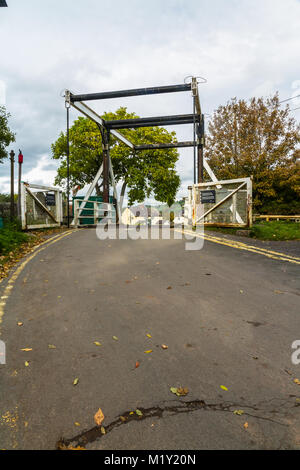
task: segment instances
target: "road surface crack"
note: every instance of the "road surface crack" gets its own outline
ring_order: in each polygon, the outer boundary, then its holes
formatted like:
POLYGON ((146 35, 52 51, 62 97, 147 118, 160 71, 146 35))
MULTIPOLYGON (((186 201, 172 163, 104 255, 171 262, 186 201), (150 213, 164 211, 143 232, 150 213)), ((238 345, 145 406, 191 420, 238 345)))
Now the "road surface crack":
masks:
MULTIPOLYGON (((230 403, 208 404, 202 400, 195 400, 193 401, 177 401, 172 405, 168 405, 152 407, 147 409, 139 407, 142 415, 139 415, 131 411, 124 413, 111 423, 105 427, 105 435, 122 426, 134 421, 143 421, 152 418, 162 418, 166 415, 172 416, 184 413, 189 413, 201 410, 219 411, 224 412, 233 413, 235 409, 243 407, 244 411, 243 415, 261 420, 268 421, 281 426, 288 426, 284 423, 265 416, 261 416, 254 413, 265 412, 271 413, 273 415, 282 413, 282 408, 267 410, 260 409, 258 405, 245 405, 230 403)), ((84 447, 104 437, 103 428, 96 426, 91 429, 69 439, 62 438, 57 442, 56 447, 59 450, 64 450, 68 448, 84 447)), ((293 407, 297 406, 294 403, 293 407)))

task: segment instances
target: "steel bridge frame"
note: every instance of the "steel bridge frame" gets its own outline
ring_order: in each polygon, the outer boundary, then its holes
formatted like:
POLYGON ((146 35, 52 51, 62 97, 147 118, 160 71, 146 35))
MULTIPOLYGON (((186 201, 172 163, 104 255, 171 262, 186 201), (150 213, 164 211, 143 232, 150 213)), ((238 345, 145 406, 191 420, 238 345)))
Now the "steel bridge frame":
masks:
POLYGON ((69 201, 70 189, 69 152, 69 110, 71 106, 96 123, 102 135, 103 155, 103 163, 83 202, 78 215, 79 218, 101 175, 103 180, 103 202, 109 205, 109 175, 111 179, 115 197, 117 200, 117 213, 119 220, 121 216, 113 170, 110 155, 110 139, 112 135, 118 140, 128 146, 135 152, 146 150, 194 147, 194 184, 203 182, 203 169, 206 168, 211 177, 215 178, 212 172, 204 158, 203 153, 205 142, 205 130, 204 115, 201 110, 197 78, 192 76, 191 82, 177 85, 155 87, 76 95, 69 90, 65 90, 65 105, 67 109, 67 161, 68 171, 67 192, 69 201), (183 92, 192 92, 193 100, 193 114, 187 114, 120 120, 106 121, 100 117, 97 113, 83 102, 87 101, 102 100, 138 96, 183 92), (140 145, 135 145, 120 133, 119 130, 146 127, 177 125, 184 124, 193 124, 194 128, 194 140, 185 142, 159 143, 140 145))

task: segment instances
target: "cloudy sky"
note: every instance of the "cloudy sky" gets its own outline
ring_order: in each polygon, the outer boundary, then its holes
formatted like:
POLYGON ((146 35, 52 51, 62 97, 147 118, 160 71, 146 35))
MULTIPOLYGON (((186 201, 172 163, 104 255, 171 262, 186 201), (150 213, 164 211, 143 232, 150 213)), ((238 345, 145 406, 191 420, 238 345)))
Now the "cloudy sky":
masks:
MULTIPOLYGON (((7 0, 8 8, 0 8, 0 104, 5 104, 11 115, 10 126, 17 135, 17 142, 11 147, 17 152, 20 147, 24 155, 24 180, 42 184, 53 184, 57 164, 51 160, 51 145, 65 127, 65 109, 61 93, 65 88, 80 93, 183 83, 185 76, 192 75, 206 77, 207 83, 200 86, 202 108, 207 115, 234 96, 247 99, 253 96, 267 96, 278 90, 282 100, 300 94, 300 0, 186 0, 20 0, 7 0)), ((99 113, 116 109, 122 105, 142 116, 188 113, 192 112, 192 99, 189 93, 96 102, 92 105, 99 113)), ((187 186, 193 182, 193 149, 181 150, 178 170, 183 182, 178 197, 185 195, 187 186)), ((0 166, 0 192, 9 192, 9 161, 0 166)), ((177 126, 169 130, 176 130, 179 139, 192 140, 192 126, 177 126)), ((290 101, 291 109, 300 107, 300 99, 290 101)), ((299 120, 300 114, 298 109, 292 113, 299 120)), ((78 115, 71 111, 72 120, 78 115)))

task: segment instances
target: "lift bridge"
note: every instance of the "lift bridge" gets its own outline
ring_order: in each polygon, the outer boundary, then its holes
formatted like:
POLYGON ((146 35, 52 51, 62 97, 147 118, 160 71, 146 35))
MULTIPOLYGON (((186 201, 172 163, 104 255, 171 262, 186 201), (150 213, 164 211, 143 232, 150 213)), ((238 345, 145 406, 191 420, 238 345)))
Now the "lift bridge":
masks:
POLYGON ((187 212, 191 212, 189 217, 192 224, 205 223, 213 225, 215 211, 217 215, 217 225, 237 225, 246 226, 251 224, 252 190, 251 180, 240 182, 237 187, 232 180, 229 189, 225 189, 226 182, 219 182, 204 156, 205 134, 205 126, 204 115, 201 109, 198 85, 200 77, 190 77, 189 83, 174 85, 85 94, 74 94, 69 90, 65 90, 65 106, 67 110, 67 165, 68 173, 67 189, 68 201, 70 194, 70 180, 69 157, 70 153, 69 112, 72 107, 96 123, 102 137, 103 161, 84 199, 75 201, 73 226, 95 224, 104 216, 110 218, 114 210, 110 196, 110 184, 113 189, 117 221, 121 221, 121 214, 122 200, 118 196, 113 168, 110 156, 111 136, 130 148, 137 157, 140 151, 148 150, 176 148, 185 148, 189 147, 194 149, 194 191, 190 191, 187 212), (129 97, 175 93, 190 92, 193 99, 193 109, 191 114, 182 114, 108 121, 100 117, 86 102, 129 97), (186 124, 193 124, 193 141, 165 143, 155 143, 139 145, 134 144, 122 134, 122 129, 134 129, 144 127, 185 125, 186 124), (201 189, 209 189, 214 193, 219 192, 206 210, 204 202, 200 198, 201 189), (103 204, 96 201, 92 194, 96 187, 97 183, 102 187, 103 195, 103 204), (211 184, 204 183, 204 168, 211 179, 211 184), (245 209, 242 217, 238 211, 237 207, 245 209), (226 205, 226 211, 222 210, 226 205), (245 184, 248 188, 244 190, 245 184), (229 203, 232 197, 233 202, 229 203))
MULTIPOLYGON (((65 104, 67 111, 67 125, 68 159, 69 161, 69 110, 71 106, 96 123, 102 136, 103 156, 103 162, 84 199, 76 204, 73 224, 78 225, 82 219, 87 219, 86 211, 95 211, 95 200, 90 208, 91 196, 99 180, 103 193, 103 202, 107 210, 110 206, 110 183, 112 187, 116 205, 117 219, 121 220, 120 206, 110 154, 111 135, 128 147, 138 156, 138 152, 145 150, 194 147, 194 183, 203 181, 203 167, 211 171, 203 157, 204 139, 204 116, 201 111, 198 87, 198 79, 194 76, 190 82, 178 85, 165 86, 117 91, 75 95, 69 90, 65 90, 65 104), (91 101, 148 95, 153 95, 180 92, 191 92, 193 99, 193 110, 192 114, 171 115, 155 117, 108 121, 102 118, 85 103, 91 101), (194 127, 194 141, 163 143, 154 143, 142 145, 135 145, 121 133, 122 129, 134 129, 144 127, 182 125, 191 123, 194 127)), ((69 194, 69 170, 68 172, 68 196, 69 194)))

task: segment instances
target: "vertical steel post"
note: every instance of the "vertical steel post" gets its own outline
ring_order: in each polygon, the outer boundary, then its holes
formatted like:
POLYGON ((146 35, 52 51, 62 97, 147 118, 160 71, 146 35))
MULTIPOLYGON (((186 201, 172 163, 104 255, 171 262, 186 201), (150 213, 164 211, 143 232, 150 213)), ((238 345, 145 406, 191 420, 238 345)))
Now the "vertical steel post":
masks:
POLYGON ((23 156, 21 150, 19 150, 18 163, 19 163, 18 182, 18 204, 17 208, 18 214, 18 218, 21 219, 21 186, 22 170, 23 156))
POLYGON ((13 150, 10 152, 11 168, 11 188, 10 207, 10 220, 12 221, 14 218, 15 213, 14 198, 14 165, 15 159, 14 161, 15 153, 13 150))
POLYGON ((19 163, 18 184, 18 215, 19 219, 21 215, 21 179, 22 169, 22 165, 23 164, 19 163))
POLYGON ((194 149, 194 183, 195 185, 197 181, 197 177, 196 158, 196 98, 197 97, 193 96, 193 112, 194 116, 193 137, 193 141, 195 142, 194 149))
POLYGON ((103 144, 103 150, 104 148, 103 155, 103 202, 108 204, 110 202, 109 199, 109 170, 110 172, 109 163, 109 150, 110 134, 109 130, 105 129, 102 134, 102 138, 104 139, 103 144))
POLYGON ((70 142, 69 115, 69 106, 66 107, 67 111, 67 225, 69 229, 70 227, 70 209, 69 205, 70 191, 70 142))
POLYGON ((198 148, 198 182, 199 184, 204 182, 204 154, 205 134, 204 116, 202 113, 202 117, 200 125, 198 129, 199 129, 198 136, 199 141, 198 148))
POLYGON ((203 144, 198 144, 198 182, 199 184, 204 182, 204 171, 203 173, 204 168, 203 163, 203 144))

